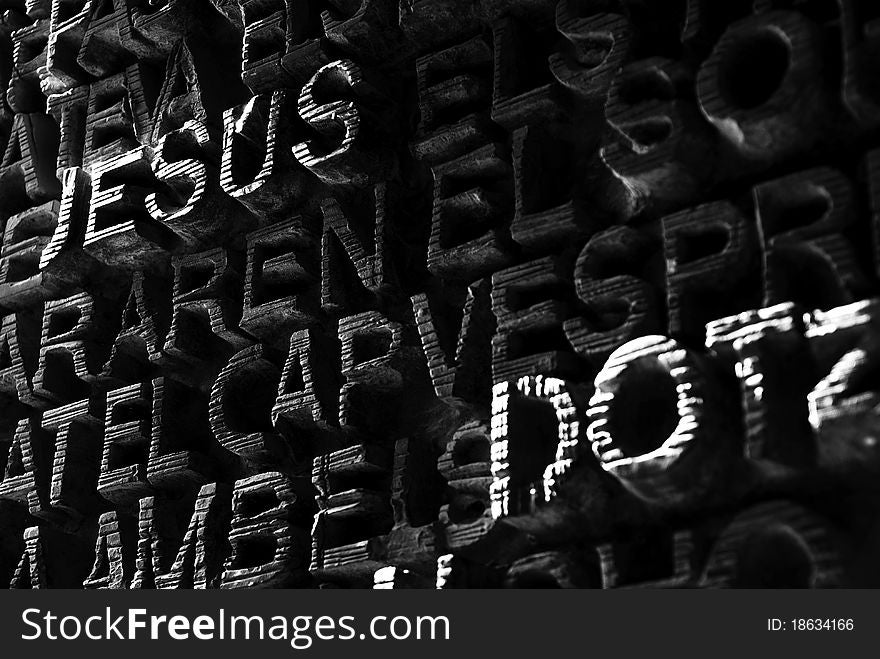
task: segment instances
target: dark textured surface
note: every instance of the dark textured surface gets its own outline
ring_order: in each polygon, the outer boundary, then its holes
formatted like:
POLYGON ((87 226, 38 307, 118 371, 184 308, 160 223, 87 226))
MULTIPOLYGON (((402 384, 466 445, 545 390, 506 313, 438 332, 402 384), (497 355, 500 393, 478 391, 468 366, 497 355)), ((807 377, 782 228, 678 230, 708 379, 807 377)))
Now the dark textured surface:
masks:
POLYGON ((878 586, 880 538, 880 301, 880 9, 870 0, 0 0, 0 223, 0 583, 17 588, 345 588, 878 586))

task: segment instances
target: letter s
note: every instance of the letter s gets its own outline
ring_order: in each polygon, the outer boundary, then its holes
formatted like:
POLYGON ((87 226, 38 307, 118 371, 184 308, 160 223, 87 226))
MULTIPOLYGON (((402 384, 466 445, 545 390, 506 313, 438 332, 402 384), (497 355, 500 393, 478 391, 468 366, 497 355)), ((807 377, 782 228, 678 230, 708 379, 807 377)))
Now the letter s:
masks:
POLYGON ((22 634, 22 640, 33 640, 38 639, 41 635, 41 627, 37 624, 29 620, 28 619, 28 615, 32 612, 39 614, 41 610, 33 608, 29 608, 22 612, 22 621, 26 624, 31 626, 36 629, 36 634, 28 636, 22 634))

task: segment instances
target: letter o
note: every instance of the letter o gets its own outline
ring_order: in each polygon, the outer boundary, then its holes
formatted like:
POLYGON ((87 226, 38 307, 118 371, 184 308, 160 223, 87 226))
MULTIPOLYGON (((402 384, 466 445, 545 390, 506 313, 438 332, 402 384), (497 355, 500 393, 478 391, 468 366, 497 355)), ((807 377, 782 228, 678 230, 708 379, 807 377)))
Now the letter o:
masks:
POLYGON ((736 392, 725 390, 714 365, 703 355, 692 352, 674 340, 663 336, 651 335, 630 341, 613 352, 595 379, 595 389, 588 412, 587 438, 601 466, 642 498, 674 503, 684 499, 701 498, 711 489, 723 490, 724 476, 732 472, 731 465, 736 463, 736 454, 742 455, 742 434, 736 392))
POLYGON ((391 621, 389 628, 392 637, 398 640, 402 640, 408 638, 411 632, 411 624, 408 618, 404 616, 396 616, 391 621), (402 635, 398 635, 395 631, 395 626, 399 621, 403 621, 406 626, 406 632, 402 635))
POLYGON ((81 635, 82 627, 81 622, 74 616, 66 616, 61 619, 59 626, 59 630, 62 637, 67 640, 72 640, 77 638, 81 635), (74 623, 76 631, 71 635, 65 632, 65 627, 68 622, 74 623))

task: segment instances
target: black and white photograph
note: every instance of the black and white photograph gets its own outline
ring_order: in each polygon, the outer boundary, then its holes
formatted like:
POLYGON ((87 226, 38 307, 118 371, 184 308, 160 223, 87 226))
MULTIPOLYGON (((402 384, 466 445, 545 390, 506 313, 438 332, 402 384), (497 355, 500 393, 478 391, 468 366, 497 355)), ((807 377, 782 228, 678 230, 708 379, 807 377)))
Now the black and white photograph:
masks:
POLYGON ((0 0, 0 588, 75 592, 0 596, 0 641, 17 657, 90 639, 90 657, 191 654, 199 641, 211 657, 222 640, 236 653, 363 652, 379 640, 381 657, 547 655, 572 642, 593 653, 592 635, 664 644, 711 628, 716 648, 749 635, 794 651, 794 643, 827 647, 846 658, 856 634, 880 636, 871 590, 880 588, 880 0, 0 0))

